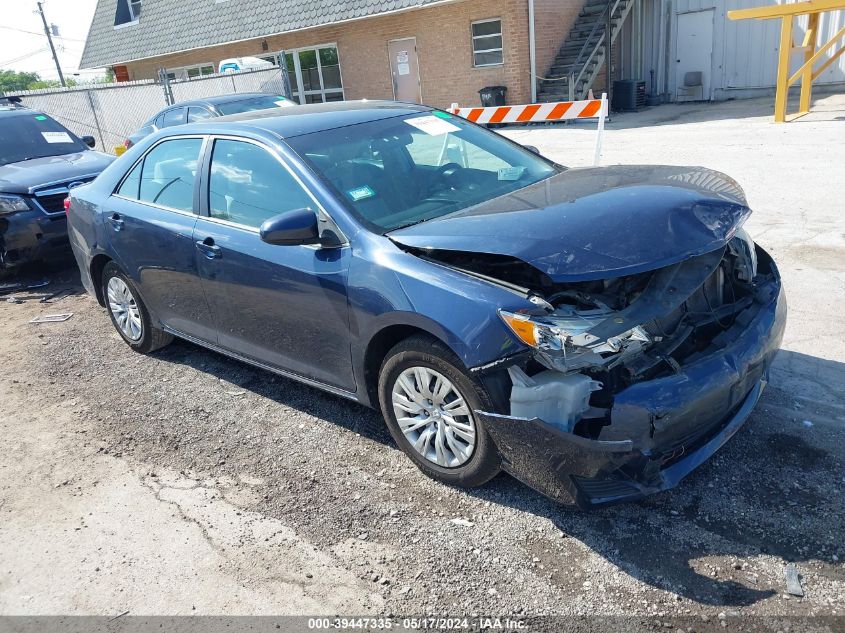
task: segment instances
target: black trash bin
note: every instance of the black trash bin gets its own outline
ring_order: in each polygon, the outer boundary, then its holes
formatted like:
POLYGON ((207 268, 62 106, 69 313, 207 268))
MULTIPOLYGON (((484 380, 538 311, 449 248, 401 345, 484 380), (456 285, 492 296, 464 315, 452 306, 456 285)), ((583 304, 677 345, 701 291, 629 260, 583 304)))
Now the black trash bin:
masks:
MULTIPOLYGON (((481 89, 479 93, 481 100, 482 107, 491 107, 504 106, 506 101, 505 96, 507 89, 505 86, 489 86, 481 89)), ((503 127, 503 124, 486 124, 487 128, 503 127)))
POLYGON ((507 91, 507 87, 503 86, 490 86, 482 88, 479 92, 482 106, 486 107, 505 106, 505 94, 507 91))

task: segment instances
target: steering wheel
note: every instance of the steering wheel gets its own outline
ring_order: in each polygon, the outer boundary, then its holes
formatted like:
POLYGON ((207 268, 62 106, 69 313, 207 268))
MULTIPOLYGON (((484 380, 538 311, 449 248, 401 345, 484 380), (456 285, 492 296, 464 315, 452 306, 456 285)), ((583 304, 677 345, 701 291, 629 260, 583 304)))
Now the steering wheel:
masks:
POLYGON ((454 162, 449 162, 437 168, 436 172, 439 176, 443 176, 447 177, 452 175, 458 170, 463 169, 462 166, 454 162))

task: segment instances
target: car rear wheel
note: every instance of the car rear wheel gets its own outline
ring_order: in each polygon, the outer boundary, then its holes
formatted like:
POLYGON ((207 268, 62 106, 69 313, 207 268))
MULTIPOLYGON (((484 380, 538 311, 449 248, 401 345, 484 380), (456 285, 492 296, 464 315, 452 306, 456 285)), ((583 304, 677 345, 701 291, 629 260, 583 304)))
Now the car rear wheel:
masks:
POLYGON ((114 262, 109 262, 103 269, 101 281, 103 296, 112 322, 116 330, 132 349, 141 353, 150 353, 172 342, 172 336, 161 330, 153 327, 147 310, 133 284, 114 262))
POLYGON ((379 391, 381 408, 390 433, 399 446, 425 474, 444 483, 465 487, 481 486, 500 471, 500 456, 475 411, 492 409, 491 400, 482 384, 466 373, 460 360, 439 340, 426 336, 415 336, 401 342, 388 352, 379 374, 379 391))

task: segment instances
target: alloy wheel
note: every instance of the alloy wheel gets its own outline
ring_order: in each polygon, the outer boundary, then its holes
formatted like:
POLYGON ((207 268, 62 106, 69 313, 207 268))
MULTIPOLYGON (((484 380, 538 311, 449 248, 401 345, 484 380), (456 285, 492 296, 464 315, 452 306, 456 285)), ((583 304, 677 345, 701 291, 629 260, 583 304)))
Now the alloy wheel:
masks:
POLYGON ((139 341, 142 336, 142 322, 139 307, 127 284, 120 278, 116 276, 110 278, 107 285, 107 296, 109 308, 119 328, 126 338, 132 341, 139 341))
POLYGON ((472 456, 476 443, 476 424, 471 410, 464 397, 450 380, 440 373, 427 367, 417 366, 404 370, 396 379, 392 391, 392 403, 395 416, 400 429, 416 451, 427 460, 442 467, 453 468, 464 465, 472 456))

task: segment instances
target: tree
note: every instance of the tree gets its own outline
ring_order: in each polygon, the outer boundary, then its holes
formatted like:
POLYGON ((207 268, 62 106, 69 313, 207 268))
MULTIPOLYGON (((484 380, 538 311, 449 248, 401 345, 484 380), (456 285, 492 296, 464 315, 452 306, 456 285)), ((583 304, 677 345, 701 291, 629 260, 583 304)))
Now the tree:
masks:
MULTIPOLYGON (((61 83, 57 80, 43 80, 39 79, 29 84, 27 90, 33 90, 51 88, 57 88, 61 87, 61 83)), ((66 83, 67 87, 73 87, 78 85, 78 82, 72 78, 66 78, 66 83)))
POLYGON ((30 86, 41 81, 37 73, 29 72, 20 72, 8 70, 0 70, 0 92, 5 93, 31 89, 30 86))

